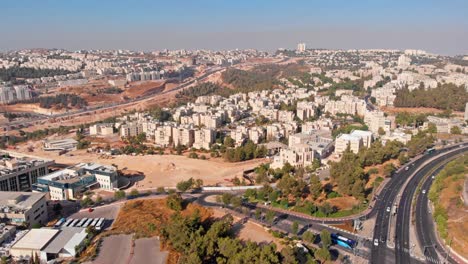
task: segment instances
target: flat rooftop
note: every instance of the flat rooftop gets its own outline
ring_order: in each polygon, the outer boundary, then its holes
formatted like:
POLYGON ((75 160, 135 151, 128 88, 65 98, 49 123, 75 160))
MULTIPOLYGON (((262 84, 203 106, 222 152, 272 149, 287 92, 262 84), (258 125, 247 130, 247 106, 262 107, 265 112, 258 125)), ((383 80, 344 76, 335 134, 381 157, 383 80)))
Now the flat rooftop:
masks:
POLYGON ((15 244, 12 247, 12 249, 23 249, 40 250, 46 246, 49 242, 52 239, 56 236, 59 231, 60 230, 54 229, 49 229, 44 228, 40 229, 32 229, 23 237, 15 244))
POLYGON ((13 209, 27 209, 31 208, 31 207, 45 196, 45 193, 22 192, 0 192, 0 210, 8 208, 13 209))
POLYGON ((39 166, 43 165, 48 164, 50 165, 54 163, 54 160, 46 159, 30 155, 15 152, 5 151, 0 151, 0 176, 8 175, 20 171, 25 170, 39 166))

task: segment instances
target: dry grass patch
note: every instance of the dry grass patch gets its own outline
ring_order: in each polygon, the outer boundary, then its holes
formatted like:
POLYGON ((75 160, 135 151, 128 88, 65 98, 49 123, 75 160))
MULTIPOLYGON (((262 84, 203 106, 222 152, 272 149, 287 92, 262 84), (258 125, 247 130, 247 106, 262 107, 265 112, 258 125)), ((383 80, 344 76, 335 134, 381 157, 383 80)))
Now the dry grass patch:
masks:
POLYGON ((445 186, 448 186, 442 190, 440 196, 440 205, 445 208, 448 215, 447 227, 448 231, 448 235, 446 243, 451 243, 452 248, 457 252, 464 256, 468 256, 468 237, 465 235, 468 230, 468 207, 465 206, 460 196, 460 187, 464 185, 465 178, 458 179, 454 181, 452 177, 447 177, 444 181, 445 186))
MULTIPOLYGON (((130 201, 123 205, 113 226, 109 233, 110 234, 120 234, 118 233, 135 234, 135 238, 146 237, 151 237, 160 235, 161 226, 165 224, 169 221, 171 215, 176 212, 166 207, 166 199, 152 199, 150 200, 140 200, 130 201)), ((206 220, 212 216, 211 210, 205 208, 195 204, 190 203, 181 213, 182 215, 187 216, 191 215, 198 210, 202 221, 206 220)))

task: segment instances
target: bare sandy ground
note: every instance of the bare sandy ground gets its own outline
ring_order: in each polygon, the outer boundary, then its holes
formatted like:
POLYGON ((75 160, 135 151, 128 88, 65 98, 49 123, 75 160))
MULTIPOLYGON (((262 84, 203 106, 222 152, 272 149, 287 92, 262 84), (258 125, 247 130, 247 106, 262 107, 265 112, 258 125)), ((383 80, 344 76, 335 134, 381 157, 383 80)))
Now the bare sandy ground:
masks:
MULTIPOLYGON (((237 233, 237 237, 245 241, 250 241, 258 243, 263 243, 267 244, 271 243, 275 243, 277 247, 277 250, 281 250, 284 247, 277 238, 274 238, 265 228, 250 221, 248 221, 244 224, 240 223, 240 218, 234 216, 234 220, 233 227, 234 231, 237 233)), ((213 213, 214 211, 213 217, 222 217, 227 214, 221 209, 213 208, 213 213)))
POLYGON ((34 152, 26 152, 27 145, 24 145, 16 151, 47 158, 53 159, 58 163, 70 165, 82 162, 93 162, 108 165, 117 165, 118 169, 135 171, 144 174, 144 178, 135 186, 140 189, 155 188, 162 186, 167 187, 175 187, 178 182, 191 178, 198 179, 202 179, 205 185, 228 185, 232 184, 224 179, 231 179, 236 176, 242 177, 242 171, 254 168, 265 161, 264 159, 253 160, 244 162, 234 163, 229 163, 218 160, 207 160, 191 159, 183 156, 173 155, 160 155, 132 156, 122 155, 109 159, 101 158, 99 154, 91 153, 87 153, 83 150, 79 150, 70 152, 73 156, 65 155, 59 156, 57 152, 48 152, 36 147, 34 152))

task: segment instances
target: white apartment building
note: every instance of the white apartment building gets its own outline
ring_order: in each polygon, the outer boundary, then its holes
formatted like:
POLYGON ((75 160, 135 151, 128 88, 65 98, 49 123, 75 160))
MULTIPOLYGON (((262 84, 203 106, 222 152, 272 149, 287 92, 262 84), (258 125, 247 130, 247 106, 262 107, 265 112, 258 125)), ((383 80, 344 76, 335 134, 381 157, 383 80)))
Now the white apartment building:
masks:
POLYGON ((294 146, 285 149, 281 149, 278 155, 274 157, 274 160, 271 166, 274 169, 283 167, 286 162, 296 167, 305 167, 310 165, 313 163, 315 156, 315 151, 307 144, 295 144, 294 146))
POLYGON ((180 145, 188 147, 192 147, 192 146, 194 142, 194 137, 195 133, 194 129, 190 128, 185 128, 173 127, 172 130, 173 142, 174 146, 180 145))
POLYGON ((0 104, 5 104, 13 102, 22 101, 27 100, 32 98, 31 91, 30 91, 28 86, 26 85, 16 85, 12 87, 2 86, 0 86, 0 104))
POLYGON ((173 137, 172 133, 173 131, 172 126, 166 125, 165 125, 157 128, 155 132, 155 144, 161 147, 167 147, 171 145, 173 141, 173 137))
POLYGON ((211 146, 215 141, 215 137, 216 135, 214 130, 207 128, 201 128, 203 129, 196 130, 194 136, 194 142, 193 147, 199 149, 204 149, 209 150, 211 146))
POLYGON ((297 117, 301 120, 306 120, 312 117, 314 117, 315 113, 316 106, 315 105, 313 102, 302 101, 297 103, 297 109, 296 113, 297 117))
POLYGON ((386 132, 390 131, 391 129, 395 127, 394 117, 386 117, 383 111, 369 111, 365 113, 364 117, 364 121, 367 126, 368 126, 369 130, 375 134, 377 134, 379 129, 380 128, 381 128, 386 132))
POLYGON ((342 154, 348 147, 349 146, 352 152, 357 154, 359 151, 363 146, 363 142, 362 138, 357 136, 353 136, 349 134, 341 134, 336 138, 335 143, 335 153, 340 154, 342 154))
POLYGON ((89 127, 90 135, 95 136, 106 136, 114 134, 114 125, 111 123, 103 123, 101 124, 96 124, 89 127))
POLYGON ((325 105, 324 111, 329 113, 332 115, 341 114, 358 115, 363 116, 366 110, 366 104, 364 100, 359 99, 355 96, 343 95, 341 99, 342 100, 337 101, 329 100, 325 105))
POLYGON ((133 137, 143 133, 143 129, 141 124, 137 122, 129 122, 131 123, 127 123, 120 126, 120 135, 122 138, 133 137))

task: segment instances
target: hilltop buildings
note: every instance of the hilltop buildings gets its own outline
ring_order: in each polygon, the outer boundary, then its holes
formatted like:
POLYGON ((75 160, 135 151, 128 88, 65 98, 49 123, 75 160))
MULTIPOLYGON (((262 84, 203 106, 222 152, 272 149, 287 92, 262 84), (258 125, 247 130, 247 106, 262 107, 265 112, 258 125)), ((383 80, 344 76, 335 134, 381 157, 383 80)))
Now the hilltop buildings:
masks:
POLYGON ((39 178, 33 186, 33 190, 37 192, 43 192, 48 193, 51 200, 61 200, 78 199, 87 190, 94 187, 99 187, 102 189, 112 191, 118 187, 117 171, 115 167, 102 165, 93 163, 81 163, 74 166, 48 174, 39 178))
POLYGON ((53 165, 55 161, 40 158, 38 157, 7 151, 0 151, 0 191, 30 191, 33 184, 37 182, 38 177, 44 176, 49 173, 49 166, 53 165))
POLYGON ((22 101, 31 99, 32 97, 31 90, 30 92, 29 86, 25 85, 16 85, 12 87, 6 86, 0 86, 0 104, 5 104, 9 103, 22 101))

